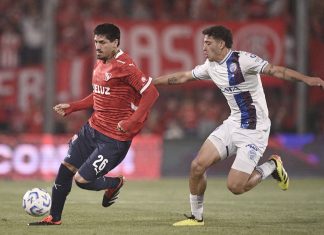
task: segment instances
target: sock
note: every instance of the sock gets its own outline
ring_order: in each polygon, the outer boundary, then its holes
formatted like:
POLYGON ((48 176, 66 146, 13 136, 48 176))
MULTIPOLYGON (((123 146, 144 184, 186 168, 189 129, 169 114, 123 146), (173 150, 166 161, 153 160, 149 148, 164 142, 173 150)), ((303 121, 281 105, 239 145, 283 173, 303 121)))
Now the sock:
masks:
POLYGON ((66 199, 67 196, 71 190, 74 173, 69 170, 65 165, 61 164, 54 184, 52 188, 52 203, 51 207, 50 214, 53 218, 53 221, 57 221, 61 220, 61 217, 64 206, 66 199))
POLYGON ((197 220, 202 220, 203 216, 203 205, 204 195, 194 195, 190 194, 190 198, 191 212, 197 220))
POLYGON ((97 191, 98 191, 111 188, 116 188, 120 182, 120 178, 118 177, 108 177, 102 176, 104 177, 100 177, 91 182, 87 183, 80 183, 76 181, 76 183, 80 188, 88 190, 97 191))
POLYGON ((273 172, 276 168, 275 162, 271 160, 269 161, 268 161, 259 166, 256 167, 256 170, 261 174, 262 178, 262 180, 263 180, 269 176, 269 175, 273 173, 273 172))

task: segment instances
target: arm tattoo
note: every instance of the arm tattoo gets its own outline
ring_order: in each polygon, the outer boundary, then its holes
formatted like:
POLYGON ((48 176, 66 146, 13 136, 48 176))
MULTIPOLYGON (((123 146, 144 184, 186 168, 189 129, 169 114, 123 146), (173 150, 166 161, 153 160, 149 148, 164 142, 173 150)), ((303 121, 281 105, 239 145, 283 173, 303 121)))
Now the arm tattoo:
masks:
POLYGON ((274 66, 272 65, 270 65, 269 71, 269 75, 274 76, 275 72, 274 70, 274 66))
POLYGON ((171 85, 178 84, 177 78, 175 77, 171 77, 169 78, 168 79, 168 85, 171 85))

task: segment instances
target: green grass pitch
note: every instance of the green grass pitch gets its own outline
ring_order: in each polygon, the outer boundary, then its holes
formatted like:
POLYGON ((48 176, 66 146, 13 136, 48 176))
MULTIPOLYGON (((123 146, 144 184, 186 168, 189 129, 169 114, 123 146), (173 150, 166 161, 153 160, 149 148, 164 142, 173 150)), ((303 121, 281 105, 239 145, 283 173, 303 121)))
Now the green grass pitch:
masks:
POLYGON ((35 227, 28 227, 26 223, 39 220, 26 214, 21 207, 22 196, 27 190, 33 187, 42 187, 50 192, 52 182, 28 181, 19 182, 0 180, 0 234, 66 234, 73 235, 88 234, 92 235, 97 234, 164 234, 245 234, 324 234, 324 179, 291 179, 290 189, 284 193, 278 188, 275 181, 271 179, 267 179, 254 189, 246 194, 235 196, 226 189, 226 178, 209 178, 207 190, 205 196, 205 226, 199 227, 173 227, 172 223, 184 218, 182 214, 190 211, 187 179, 166 179, 155 181, 127 181, 116 204, 108 208, 101 207, 102 192, 93 192, 80 189, 74 184, 66 204, 61 226, 35 227))

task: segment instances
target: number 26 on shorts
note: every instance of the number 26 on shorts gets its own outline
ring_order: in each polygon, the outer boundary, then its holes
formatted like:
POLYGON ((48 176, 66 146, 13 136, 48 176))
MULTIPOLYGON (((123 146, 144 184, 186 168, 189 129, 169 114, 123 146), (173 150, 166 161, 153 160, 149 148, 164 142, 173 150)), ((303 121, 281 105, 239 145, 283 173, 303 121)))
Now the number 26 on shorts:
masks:
POLYGON ((98 159, 94 161, 92 165, 94 166, 94 170, 96 171, 96 174, 100 174, 98 173, 103 170, 108 162, 108 159, 103 159, 105 158, 101 155, 98 155, 98 159))

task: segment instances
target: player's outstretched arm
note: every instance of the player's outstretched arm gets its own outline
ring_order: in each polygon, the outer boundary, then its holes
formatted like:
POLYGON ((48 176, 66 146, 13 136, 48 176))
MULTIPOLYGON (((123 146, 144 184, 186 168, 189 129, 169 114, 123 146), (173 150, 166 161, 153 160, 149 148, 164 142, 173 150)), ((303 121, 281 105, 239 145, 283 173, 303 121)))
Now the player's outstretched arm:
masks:
POLYGON ((179 72, 168 75, 161 76, 154 79, 153 82, 154 85, 173 85, 185 83, 189 81, 195 80, 194 79, 191 72, 192 71, 182 71, 184 72, 179 72))
POLYGON ((315 77, 307 76, 294 70, 281 66, 271 65, 273 64, 268 64, 264 69, 262 73, 268 75, 276 77, 280 79, 291 81, 301 81, 305 83, 310 86, 318 86, 323 88, 324 90, 324 82, 321 78, 317 77, 315 77))
POLYGON ((93 106, 93 94, 88 95, 88 96, 81 100, 70 103, 65 103, 59 104, 53 107, 53 108, 56 112, 62 116, 65 116, 73 112, 90 108, 94 107, 93 106))
POLYGON ((138 106, 136 110, 128 120, 123 120, 118 123, 117 128, 119 131, 126 132, 137 133, 141 129, 143 124, 146 119, 147 115, 159 96, 159 94, 157 90, 154 85, 150 84, 146 90, 142 93, 142 96, 138 106))

